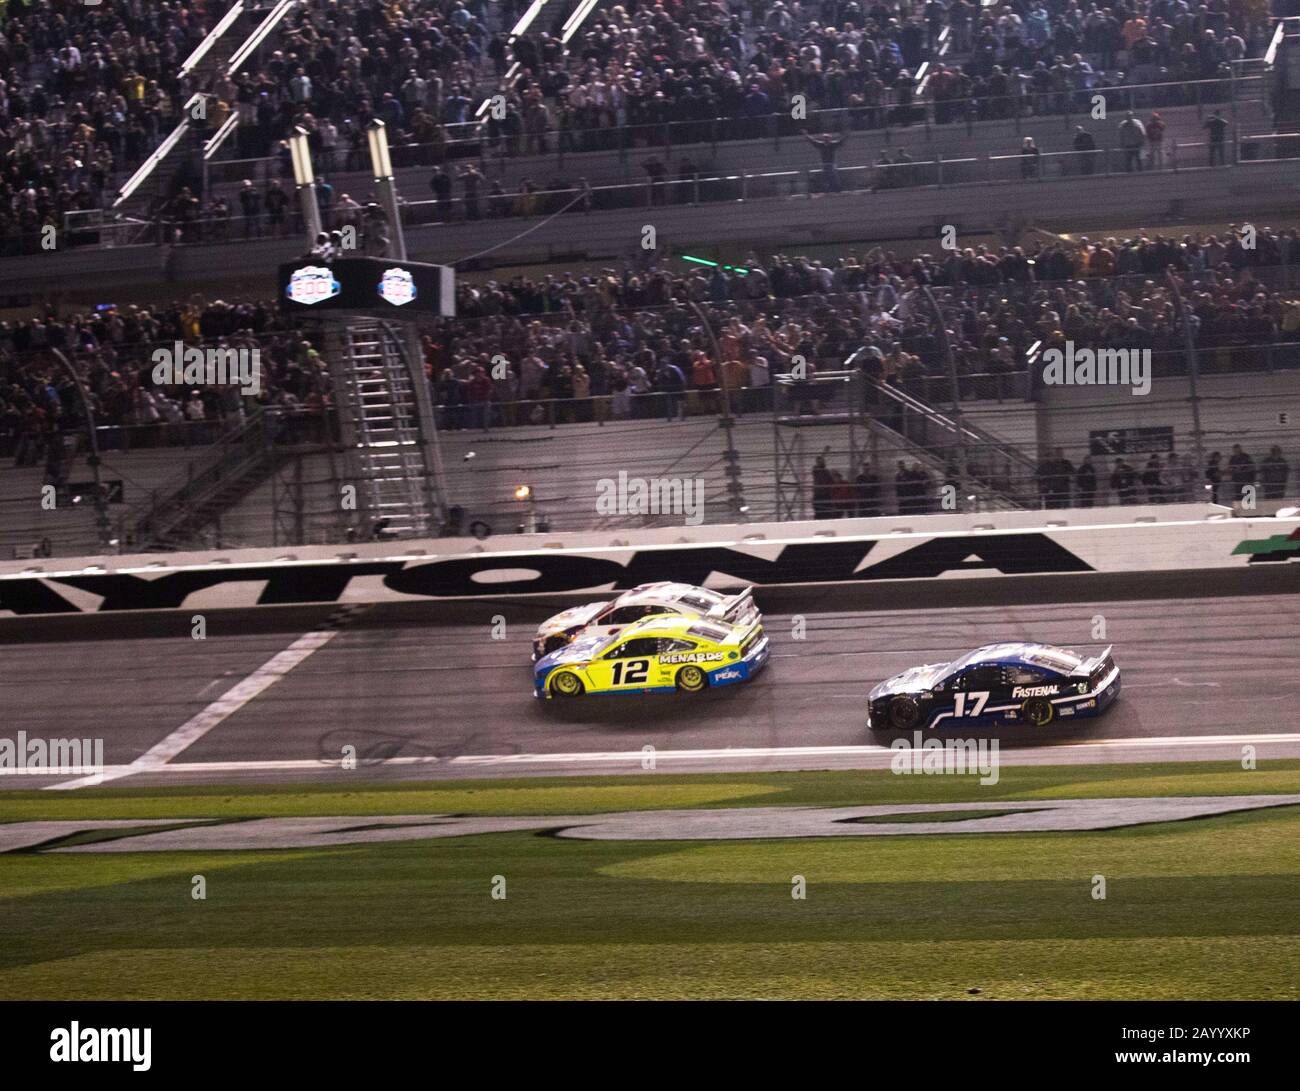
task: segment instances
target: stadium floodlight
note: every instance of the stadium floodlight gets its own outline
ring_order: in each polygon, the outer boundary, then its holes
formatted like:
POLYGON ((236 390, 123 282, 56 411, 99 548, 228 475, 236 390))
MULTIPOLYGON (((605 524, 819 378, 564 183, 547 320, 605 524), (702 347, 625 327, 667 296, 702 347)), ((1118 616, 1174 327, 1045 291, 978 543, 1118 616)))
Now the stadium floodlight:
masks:
POLYGON ((385 122, 375 118, 367 128, 369 151, 375 180, 392 180, 393 174, 385 122))
MULTIPOLYGON (((524 34, 539 15, 549 0, 532 0, 530 5, 507 35, 506 44, 511 45, 524 34)), ((500 86, 503 88, 512 84, 521 67, 519 62, 515 59, 501 79, 500 86)), ((481 119, 487 112, 494 96, 489 96, 484 99, 475 112, 475 117, 481 119)), ((572 15, 566 26, 573 21, 572 15)))
POLYGON ((315 179, 308 134, 302 127, 296 127, 286 141, 290 152, 293 173, 306 231, 311 244, 315 246, 323 227, 315 189, 315 179))
POLYGON ((291 156, 293 174, 296 185, 301 187, 315 185, 314 171, 308 141, 308 133, 301 127, 296 127, 287 140, 291 156))
POLYGON ((567 46, 571 38, 579 31, 596 4, 598 0, 581 0, 562 28, 561 39, 561 44, 567 46))
POLYGON ((549 0, 533 0, 529 7, 510 31, 507 41, 512 42, 526 32, 549 0))
POLYGON ((392 165, 386 126, 384 122, 376 118, 367 126, 367 138, 373 174, 377 187, 379 198, 390 225, 390 232, 386 256, 402 260, 406 258, 405 242, 392 165))

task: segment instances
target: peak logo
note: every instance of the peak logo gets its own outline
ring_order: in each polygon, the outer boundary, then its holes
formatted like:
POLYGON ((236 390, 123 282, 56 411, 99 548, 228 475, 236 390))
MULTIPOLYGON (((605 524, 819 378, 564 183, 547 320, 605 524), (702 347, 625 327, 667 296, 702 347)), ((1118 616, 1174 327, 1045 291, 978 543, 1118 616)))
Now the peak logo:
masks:
POLYGON ((69 1027, 55 1028, 51 1033, 50 1060, 57 1063, 86 1062, 130 1063, 135 1072, 149 1071, 151 1067, 151 1028, 106 1028, 82 1027, 74 1020, 69 1027))

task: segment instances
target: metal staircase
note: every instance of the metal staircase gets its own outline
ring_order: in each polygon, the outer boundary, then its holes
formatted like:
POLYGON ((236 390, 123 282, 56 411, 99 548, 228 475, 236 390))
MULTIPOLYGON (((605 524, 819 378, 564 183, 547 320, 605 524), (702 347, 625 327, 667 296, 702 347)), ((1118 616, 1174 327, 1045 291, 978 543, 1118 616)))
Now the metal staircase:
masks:
POLYGON ((413 385, 412 374, 424 377, 421 361, 410 367, 410 351, 402 331, 380 321, 357 320, 346 323, 341 330, 344 360, 331 353, 335 395, 346 450, 354 457, 349 472, 357 486, 358 508, 369 522, 364 537, 416 537, 431 535, 440 520, 438 479, 440 474, 431 427, 432 415, 427 383, 413 385))
POLYGON ((141 509, 133 510, 120 520, 119 536, 133 548, 142 551, 182 549, 196 545, 221 544, 205 541, 205 535, 213 526, 219 528, 221 515, 234 507, 274 473, 291 455, 280 442, 281 418, 275 410, 257 410, 245 423, 223 436, 187 467, 184 478, 169 489, 155 493, 141 509))
POLYGON ((789 375, 774 376, 775 477, 777 519, 808 518, 811 487, 809 440, 823 444, 826 455, 853 469, 868 457, 875 462, 881 449, 891 449, 919 464, 936 480, 945 480, 961 449, 966 452, 966 484, 981 510, 1037 508, 1036 464, 1019 450, 984 430, 948 414, 892 386, 870 380, 856 366, 843 371, 821 371, 812 379, 796 379, 789 375))
POLYGON ((872 413, 872 427, 896 437, 918 459, 941 468, 955 458, 959 448, 965 451, 969 482, 982 497, 983 507, 1021 509, 1038 507, 1036 488, 1037 463, 1019 449, 962 418, 960 424, 955 417, 889 384, 875 383, 872 390, 878 403, 872 413))

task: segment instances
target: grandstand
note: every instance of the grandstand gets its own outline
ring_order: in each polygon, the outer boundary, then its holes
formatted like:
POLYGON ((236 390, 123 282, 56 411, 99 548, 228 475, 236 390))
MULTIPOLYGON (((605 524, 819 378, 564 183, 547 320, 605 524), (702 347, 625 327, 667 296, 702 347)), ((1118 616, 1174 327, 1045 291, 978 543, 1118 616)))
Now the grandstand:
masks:
POLYGON ((598 483, 613 473, 704 481, 710 523, 1165 501, 1294 497, 1300 394, 1300 245, 1292 184, 1300 155, 1300 89, 1293 86, 1300 22, 1285 4, 1141 0, 1103 10, 1053 3, 977 6, 964 0, 603 6, 566 0, 495 4, 421 0, 409 5, 257 0, 151 9, 109 0, 95 6, 10 4, 0 24, 0 304, 0 553, 13 556, 335 542, 448 533, 635 528, 672 518, 598 510, 598 483), (456 266, 456 317, 426 317, 402 335, 286 313, 276 297, 276 266, 312 249, 307 208, 364 252, 456 266), (392 472, 356 460, 382 371, 384 420, 419 452, 423 514, 407 523, 378 509, 392 472), (259 354, 264 376, 259 393, 155 383, 152 352, 177 342, 259 354), (1043 354, 1065 346, 1150 352, 1151 393, 1045 384, 1043 354), (339 506, 339 489, 364 477, 374 488, 359 509, 339 506), (370 157, 376 130, 391 155, 391 183, 370 157), (395 225, 379 210, 388 186, 398 195, 395 225), (305 146, 309 183, 289 144, 305 146))

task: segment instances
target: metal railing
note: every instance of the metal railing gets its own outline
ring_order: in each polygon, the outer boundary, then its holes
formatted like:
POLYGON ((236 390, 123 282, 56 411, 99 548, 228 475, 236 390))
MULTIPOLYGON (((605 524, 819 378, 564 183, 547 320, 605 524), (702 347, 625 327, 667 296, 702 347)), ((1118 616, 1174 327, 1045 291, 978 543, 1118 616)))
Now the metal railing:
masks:
POLYGON ((154 492, 146 503, 118 518, 118 538, 144 546, 166 546, 219 517, 228 501, 227 492, 233 485, 270 473, 278 451, 285 446, 284 420, 275 408, 255 410, 242 425, 221 435, 200 459, 188 463, 183 481, 176 481, 154 492))
MULTIPOLYGON (((1192 168, 1216 167, 1235 168, 1257 162, 1300 159, 1300 133, 1249 134, 1221 142, 1169 142, 1155 160, 1147 147, 1133 151, 1113 147, 1084 151, 996 154, 948 159, 938 156, 927 159, 775 172, 719 174, 596 187, 493 192, 485 183, 476 194, 399 203, 403 224, 408 226, 547 216, 567 210, 570 215, 604 211, 814 196, 825 192, 859 193, 918 188, 939 188, 1048 181, 1093 175, 1110 176, 1133 173, 1173 173, 1192 168)), ((68 240, 102 248, 152 244, 187 245, 302 234, 299 212, 288 206, 282 214, 236 215, 175 220, 163 213, 147 231, 137 218, 118 223, 88 214, 69 214, 68 240)), ((361 226, 361 210, 334 206, 321 211, 330 227, 361 226)), ((39 249, 39 236, 30 235, 30 246, 39 249)))
MULTIPOLYGON (((493 135, 483 120, 442 123, 442 138, 434 142, 394 142, 390 154, 398 171, 467 159, 553 157, 561 169, 568 155, 615 151, 622 162, 636 152, 666 151, 752 140, 771 140, 775 148, 807 131, 878 132, 891 144, 895 135, 921 133, 927 143, 942 131, 965 129, 967 134, 1013 121, 1018 134, 1024 121, 1057 117, 1066 132, 1078 121, 1092 119, 1094 93, 1104 97, 1109 111, 1196 107, 1199 117, 1207 106, 1228 106, 1234 113, 1238 104, 1267 101, 1267 79, 1262 75, 1186 82, 1168 82, 947 100, 918 98, 903 104, 891 88, 878 103, 810 110, 804 119, 795 119, 789 109, 756 116, 683 119, 615 126, 574 127, 561 118, 540 131, 493 135)), ((204 159, 206 184, 218 185, 292 177, 286 153, 254 158, 204 159)), ((315 153, 316 172, 329 175, 368 171, 364 144, 348 145, 341 140, 333 148, 315 153)))

